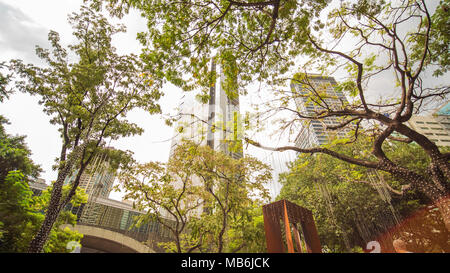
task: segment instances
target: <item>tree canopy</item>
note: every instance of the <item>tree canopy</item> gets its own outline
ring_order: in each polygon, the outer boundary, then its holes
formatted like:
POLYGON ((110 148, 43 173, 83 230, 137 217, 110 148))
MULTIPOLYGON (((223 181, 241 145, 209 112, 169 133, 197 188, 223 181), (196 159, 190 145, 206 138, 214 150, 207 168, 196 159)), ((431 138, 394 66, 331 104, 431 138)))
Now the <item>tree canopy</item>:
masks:
MULTIPOLYGON (((106 141, 137 134, 141 134, 143 130, 135 124, 128 121, 125 117, 129 111, 139 107, 151 114, 160 112, 160 107, 156 102, 161 95, 160 91, 152 87, 151 81, 143 71, 143 66, 138 57, 132 54, 122 56, 117 54, 111 43, 112 35, 125 31, 124 25, 113 26, 105 18, 86 7, 82 7, 80 12, 69 15, 69 23, 72 25, 77 42, 68 46, 69 51, 60 44, 60 38, 58 32, 50 31, 48 37, 52 47, 52 51, 36 46, 36 54, 48 64, 43 68, 17 60, 12 60, 10 66, 15 73, 14 86, 20 91, 39 96, 45 113, 51 117, 50 122, 58 126, 62 141, 61 153, 57 161, 58 176, 54 185, 49 209, 41 229, 30 245, 30 251, 40 252, 51 228, 62 208, 66 206, 76 191, 81 176, 88 166, 93 157, 101 151, 105 152, 106 141), (78 171, 69 194, 63 198, 61 192, 63 183, 68 174, 78 171), (72 62, 70 54, 77 58, 72 62)), ((122 163, 129 163, 129 153, 121 153, 126 160, 122 163)))
MULTIPOLYGON (((448 242, 450 235, 434 206, 429 206, 430 200, 419 191, 412 189, 407 181, 403 181, 384 172, 375 173, 368 169, 346 163, 327 155, 309 155, 303 154, 294 162, 290 164, 289 172, 280 175, 280 181, 283 186, 277 199, 287 199, 311 210, 317 223, 320 240, 324 250, 334 252, 345 252, 366 250, 367 243, 371 241, 381 242, 381 252, 393 252, 392 241, 400 238, 407 243, 409 251, 418 252, 448 252, 448 242)), ((418 145, 392 142, 386 148, 386 152, 401 163, 425 175, 426 171, 427 157, 418 145)), ((355 150, 362 151, 369 149, 371 143, 362 137, 359 141, 349 146, 340 146, 339 151, 345 154, 352 154, 355 150)))
POLYGON ((176 147, 175 151, 167 164, 152 162, 144 164, 136 164, 133 168, 123 171, 120 176, 121 186, 125 191, 125 197, 133 202, 135 207, 148 212, 137 223, 154 218, 171 231, 174 240, 161 244, 170 252, 217 252, 260 251, 264 248, 262 220, 262 212, 260 206, 264 200, 268 199, 267 190, 263 187, 271 177, 268 167, 252 157, 236 159, 205 146, 200 146, 187 142, 176 147))
MULTIPOLYGON (((51 191, 51 187, 47 188, 42 194, 35 196, 30 188, 28 180, 20 170, 16 170, 8 172, 7 176, 1 180, 0 187, 0 246, 0 252, 27 252, 30 242, 44 220, 45 212, 49 205, 51 191)), ((43 252, 54 252, 63 253, 73 251, 67 248, 67 244, 72 241, 79 243, 83 235, 68 228, 61 229, 61 225, 66 224, 74 225, 76 222, 76 216, 69 211, 63 211, 59 216, 50 232, 48 241, 43 247, 43 252)), ((87 201, 87 197, 83 190, 79 189, 72 200, 73 205, 78 206, 87 201)), ((68 185, 63 188, 63 194, 67 195, 71 189, 68 185)))
POLYGON ((421 113, 426 104, 447 99, 450 89, 446 81, 442 86, 423 81, 425 71, 431 71, 440 78, 447 69, 446 54, 439 54, 447 36, 448 0, 441 1, 433 15, 427 1, 390 1, 376 0, 354 1, 300 1, 288 0, 260 1, 188 1, 132 0, 128 1, 112 0, 92 0, 90 4, 99 9, 104 5, 114 15, 121 16, 131 8, 137 8, 148 21, 148 31, 137 37, 145 47, 141 55, 146 69, 160 86, 168 81, 187 90, 200 87, 206 95, 210 85, 215 82, 216 74, 208 69, 208 64, 212 59, 223 66, 223 73, 238 77, 231 91, 245 94, 247 85, 255 80, 262 82, 267 101, 258 107, 257 117, 283 114, 275 131, 285 135, 292 131, 296 135, 299 127, 312 120, 322 122, 325 129, 329 131, 349 130, 347 136, 330 146, 303 148, 293 146, 271 147, 257 142, 247 135, 247 142, 258 147, 276 151, 293 150, 302 153, 323 153, 356 165, 384 171, 412 182, 412 186, 419 189, 437 204, 449 230, 450 228, 450 207, 448 198, 450 174, 449 153, 442 153, 432 140, 406 125, 413 115, 421 113), (431 174, 431 181, 411 169, 395 163, 387 156, 382 147, 387 138, 405 142, 416 142, 426 153, 430 160, 427 171, 431 174), (336 151, 336 145, 349 144, 355 141, 361 133, 373 135, 371 157, 349 156, 336 151), (339 75, 339 82, 331 87, 344 93, 348 99, 332 104, 327 102, 336 97, 325 92, 327 87, 314 85, 312 73, 327 76, 339 75), (380 80, 389 77, 389 95, 379 101, 373 98, 370 82, 380 80), (316 109, 313 113, 306 113, 294 102, 305 96, 316 109), (338 125, 327 125, 326 120, 332 118, 337 119, 338 125), (292 84, 301 86, 303 91, 293 88, 292 84))
POLYGON ((25 142, 25 136, 12 136, 6 133, 4 125, 10 123, 7 119, 0 115, 0 181, 4 181, 5 178, 10 171, 20 171, 26 177, 24 178, 31 177, 37 178, 41 170, 40 166, 39 166, 32 161, 30 157, 31 153, 25 142))

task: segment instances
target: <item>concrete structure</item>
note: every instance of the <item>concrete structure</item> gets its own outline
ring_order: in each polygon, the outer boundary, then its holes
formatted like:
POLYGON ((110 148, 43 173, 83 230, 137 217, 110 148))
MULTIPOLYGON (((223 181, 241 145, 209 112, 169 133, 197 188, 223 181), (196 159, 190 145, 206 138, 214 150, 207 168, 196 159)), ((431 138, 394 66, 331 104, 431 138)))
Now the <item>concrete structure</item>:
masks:
MULTIPOLYGON (((147 213, 133 209, 133 205, 128 202, 122 202, 106 198, 99 197, 95 199, 89 199, 87 204, 77 207, 67 206, 66 209, 77 215, 77 224, 74 228, 84 235, 82 242, 81 252, 156 252, 164 252, 158 245, 159 242, 166 242, 171 240, 171 232, 157 221, 151 220, 141 224, 139 227, 135 226, 137 216, 147 213)), ((35 194, 39 194, 49 186, 47 184, 31 182, 30 187, 35 194)), ((166 222, 171 222, 167 218, 166 222)))
POLYGON ((427 116, 414 116, 406 123, 409 127, 426 136, 438 146, 450 146, 450 102, 449 102, 437 110, 432 114, 427 116))
POLYGON ((59 228, 67 227, 76 231, 84 235, 81 241, 82 248, 81 249, 81 253, 154 253, 155 251, 148 246, 132 238, 121 233, 94 226, 78 224, 74 226, 68 225, 64 225, 59 228))
MULTIPOLYGON (((337 109, 348 102, 343 93, 333 87, 337 84, 333 77, 328 77, 316 75, 308 75, 308 82, 303 84, 291 82, 291 89, 298 94, 295 99, 295 103, 298 111, 304 115, 313 117, 317 115, 316 113, 325 109, 325 108, 310 101, 310 97, 314 95, 316 92, 320 93, 324 101, 319 103, 324 104, 333 109, 337 109)), ((304 148, 308 148, 325 144, 335 137, 343 137, 347 136, 349 129, 345 127, 341 129, 332 131, 326 129, 326 126, 334 126, 341 123, 337 117, 326 117, 326 118, 315 120, 307 120, 303 121, 300 131, 295 140, 296 147, 304 148)))
POLYGON ((45 180, 40 178, 37 179, 33 181, 29 182, 30 189, 31 189, 34 195, 38 196, 42 194, 42 190, 43 192, 48 186, 45 182, 45 180))
POLYGON ((106 198, 99 197, 93 201, 92 200, 80 207, 73 207, 67 208, 77 215, 77 225, 90 226, 112 231, 150 246, 157 251, 161 251, 163 250, 156 245, 160 242, 171 241, 171 235, 170 231, 155 220, 150 220, 139 226, 135 226, 137 217, 146 213, 147 212, 135 210, 131 202, 123 202, 106 198))

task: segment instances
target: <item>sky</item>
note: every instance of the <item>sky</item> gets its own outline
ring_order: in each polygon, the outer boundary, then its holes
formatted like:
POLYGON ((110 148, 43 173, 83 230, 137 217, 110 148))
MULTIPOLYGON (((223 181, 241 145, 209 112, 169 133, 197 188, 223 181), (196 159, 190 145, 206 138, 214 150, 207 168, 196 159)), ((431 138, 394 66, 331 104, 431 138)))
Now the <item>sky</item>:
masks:
MULTIPOLYGON (((46 36, 51 29, 60 34, 62 45, 68 45, 74 41, 71 27, 67 21, 67 14, 77 12, 82 4, 82 0, 16 0, 12 1, 0 0, 0 62, 16 58, 21 59, 26 63, 32 63, 36 65, 44 65, 35 54, 35 44, 45 48, 50 47, 46 36)), ((48 183, 56 178, 56 172, 51 168, 60 152, 61 141, 57 128, 49 123, 49 117, 42 111, 42 107, 38 103, 38 98, 17 92, 8 99, 0 104, 0 114, 9 119, 12 125, 6 125, 7 133, 12 134, 27 135, 26 142, 32 153, 32 159, 44 169, 40 176, 48 183)), ((160 115, 151 115, 140 110, 135 110, 126 117, 144 129, 144 133, 139 136, 124 138, 110 143, 114 148, 131 150, 134 154, 135 159, 141 162, 156 161, 167 161, 170 149, 170 140, 173 135, 173 128, 166 125, 160 115)), ((116 34, 113 38, 113 43, 119 54, 127 54, 132 53, 139 54, 141 47, 136 38, 136 34, 147 29, 145 21, 137 11, 132 11, 122 19, 109 19, 114 23, 123 23, 127 28, 127 33, 116 34)), ((173 113, 179 102, 182 94, 181 90, 171 85, 166 85, 162 91, 166 94, 160 101, 163 113, 173 113)), ((288 158, 292 159, 294 155, 287 153, 275 153, 258 150, 250 147, 246 151, 267 162, 274 162, 279 165, 288 158)), ((376 97, 380 97, 393 86, 393 80, 381 74, 377 79, 371 82, 371 93, 376 97)), ((272 195, 279 191, 279 185, 272 185, 272 195)), ((121 193, 112 193, 111 198, 120 200, 121 193)), ((244 98, 241 102, 241 113, 246 102, 244 98)), ((272 142, 266 143, 270 146, 277 146, 272 142)), ((272 166, 279 169, 284 166, 272 166)))

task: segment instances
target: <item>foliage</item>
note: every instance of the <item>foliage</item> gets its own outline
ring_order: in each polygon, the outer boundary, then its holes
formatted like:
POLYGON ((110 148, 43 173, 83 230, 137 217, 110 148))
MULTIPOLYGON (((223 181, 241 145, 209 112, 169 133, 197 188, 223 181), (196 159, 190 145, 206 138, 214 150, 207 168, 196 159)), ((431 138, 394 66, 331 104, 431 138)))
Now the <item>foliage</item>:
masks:
POLYGON ((253 222, 251 211, 255 206, 259 206, 264 202, 268 202, 268 193, 264 186, 271 178, 270 168, 266 165, 254 158, 247 156, 237 159, 231 157, 220 152, 214 151, 208 147, 204 147, 200 146, 195 150, 196 160, 192 166, 207 192, 209 197, 206 201, 204 208, 207 212, 204 218, 202 225, 197 227, 207 231, 203 247, 199 250, 209 252, 222 252, 226 249, 231 252, 235 252, 242 248, 248 246, 244 236, 248 236, 248 228, 252 228, 253 222), (235 250, 230 247, 231 239, 236 246, 235 250), (236 232, 226 233, 231 226, 236 232), (235 228, 241 224, 239 229, 235 228), (227 235, 233 236, 227 238, 227 235))
MULTIPOLYGON (((57 161, 58 174, 47 215, 42 227, 30 245, 30 251, 40 251, 59 212, 70 200, 75 193, 83 173, 95 155, 101 153, 109 153, 105 147, 107 139, 112 140, 142 133, 143 129, 125 119, 130 110, 140 107, 151 114, 160 112, 160 107, 156 102, 162 94, 152 86, 152 81, 148 74, 143 73, 143 66, 136 55, 118 55, 111 43, 111 38, 114 34, 126 31, 124 25, 113 26, 102 16, 83 6, 80 12, 69 15, 69 23, 72 25, 77 42, 68 46, 68 51, 61 45, 58 32, 50 31, 48 37, 52 47, 52 51, 36 46, 36 54, 47 63, 47 67, 39 67, 16 60, 11 61, 11 68, 19 78, 14 81, 15 87, 20 91, 39 96, 45 113, 51 117, 50 122, 58 126, 62 141, 61 153, 57 161), (64 179, 76 170, 77 174, 67 198, 61 198, 61 190, 64 179), (77 58, 71 63, 71 53, 77 58)), ((128 164, 130 160, 129 153, 114 153, 118 165, 128 164)))
MULTIPOLYGON (((71 251, 74 249, 67 249, 68 243, 72 241, 80 243, 83 236, 81 233, 72 230, 68 227, 61 228, 61 225, 68 224, 74 226, 77 222, 77 216, 70 211, 66 210, 63 210, 56 221, 49 235, 49 239, 43 248, 43 252, 49 252, 66 253, 71 251)), ((35 197, 33 209, 41 213, 45 213, 50 202, 52 187, 50 187, 42 192, 40 196, 35 197)), ((75 194, 71 199, 70 204, 74 207, 78 207, 83 204, 87 203, 88 197, 84 189, 78 187, 75 194)), ((62 192, 63 196, 67 196, 71 189, 70 185, 63 186, 62 192)))
POLYGON ((230 222, 230 227, 227 233, 227 244, 224 252, 233 252, 256 253, 266 253, 266 243, 262 210, 263 203, 256 202, 238 218, 233 218, 230 222))
POLYGON ((263 231, 261 224, 261 200, 267 200, 267 191, 263 186, 270 178, 270 173, 267 166, 253 158, 247 157, 240 159, 234 159, 220 152, 215 151, 207 147, 195 145, 190 141, 178 146, 167 164, 152 162, 144 164, 136 164, 133 168, 123 171, 120 176, 121 185, 126 191, 125 197, 133 201, 137 209, 145 210, 149 213, 140 217, 139 222, 155 219, 172 232, 173 241, 160 244, 170 252, 190 252, 194 251, 209 252, 220 252, 224 251, 235 252, 241 250, 258 251, 262 249, 260 236, 263 231))
POLYGON ((5 98, 8 99, 10 94, 13 92, 7 88, 7 86, 10 80, 11 75, 9 74, 3 74, 2 69, 6 67, 5 62, 0 62, 0 104, 5 98))
MULTIPOLYGON (((326 6, 327 1, 252 1, 248 2, 240 1, 219 1, 215 2, 193 1, 178 2, 143 0, 121 1, 114 0, 108 1, 95 0, 90 2, 97 8, 101 8, 103 2, 107 2, 106 7, 113 15, 121 16, 131 8, 137 8, 147 20, 149 28, 147 33, 142 33, 137 37, 145 47, 142 57, 157 80, 164 79, 187 90, 197 87, 204 87, 205 92, 216 76, 208 71, 207 66, 211 59, 216 58, 216 62, 224 65, 225 74, 239 75, 240 81, 225 83, 241 87, 255 79, 254 74, 257 74, 259 79, 271 77, 270 75, 289 70, 294 64, 293 59, 300 51, 295 48, 300 48, 305 39, 303 27, 326 6), (192 74, 192 78, 184 77, 192 74)), ((231 81, 237 77, 229 77, 231 81)))
MULTIPOLYGON (((450 4, 450 0, 440 0, 437 8, 434 14, 432 15, 431 20, 433 27, 430 34, 430 39, 429 43, 430 53, 426 61, 427 63, 435 66, 435 71, 433 71, 433 76, 443 76, 449 70, 450 56, 449 43, 450 45, 450 26, 449 22, 450 4)), ((420 52, 425 46, 426 39, 423 38, 427 35, 418 36, 415 42, 413 58, 420 58, 420 52)), ((425 34, 426 30, 424 26, 420 31, 425 34)))
POLYGON ((133 206, 142 211, 149 211, 146 215, 141 216, 137 223, 138 225, 149 220, 155 219, 165 227, 171 231, 175 239, 173 243, 163 243, 162 246, 169 251, 178 252, 188 251, 193 245, 187 244, 189 238, 184 239, 183 233, 187 227, 187 221, 190 214, 201 206, 201 190, 199 186, 195 184, 193 175, 189 169, 185 164, 189 164, 189 159, 180 162, 181 157, 177 157, 177 160, 173 159, 167 165, 156 162, 152 162, 144 164, 138 164, 127 170, 122 171, 119 177, 121 185, 125 190, 126 194, 124 198, 133 200, 133 206), (174 172, 168 173, 169 169, 174 172))
MULTIPOLYGON (((375 184, 369 182, 374 176, 373 172, 367 169, 346 163, 330 156, 318 154, 316 155, 301 155, 290 167, 290 171, 279 176, 283 187, 277 199, 287 199, 311 210, 314 216, 323 248, 333 252, 353 252, 355 247, 366 249, 367 240, 378 240, 389 232, 393 233, 396 238, 402 238, 406 241, 412 241, 409 246, 410 251, 430 252, 434 247, 446 251, 445 245, 449 235, 437 210, 432 214, 421 213, 421 220, 415 220, 416 225, 403 222, 411 217, 417 218, 416 214, 429 206, 429 199, 408 184, 410 182, 381 171, 375 179, 386 182, 391 200, 387 200, 377 192, 375 184), (397 225, 386 201, 390 202, 398 215, 401 224, 397 225), (325 186, 330 195, 330 200, 320 190, 325 186), (358 230, 362 227, 368 230, 358 230), (428 220, 423 219, 428 216, 428 220)), ((427 162, 427 158, 422 149, 415 144, 389 142, 386 148, 386 152, 392 155, 396 162, 425 174, 427 162)), ((370 142, 365 137, 350 146, 342 146, 339 151, 344 154, 363 153, 369 149, 370 142)), ((382 251, 392 251, 392 236, 382 247, 382 251)))
MULTIPOLYGON (((353 1, 305 1, 285 0, 263 1, 214 1, 90 0, 93 7, 101 9, 103 2, 112 15, 121 16, 131 8, 137 8, 148 21, 148 31, 139 35, 139 39, 145 48, 141 57, 158 86, 170 82, 186 90, 201 88, 206 96, 210 84, 215 82, 216 74, 207 68, 212 59, 223 66, 224 74, 231 76, 224 85, 230 91, 246 93, 245 87, 256 80, 262 82, 265 100, 260 103, 255 116, 261 119, 276 116, 280 117, 276 131, 286 138, 298 133, 298 128, 312 120, 321 122, 325 130, 349 132, 340 141, 324 147, 301 148, 293 146, 267 147, 249 138, 247 142, 255 146, 275 151, 293 150, 302 153, 323 153, 355 165, 384 171, 409 180, 435 203, 449 193, 450 189, 446 183, 450 178, 449 153, 442 154, 436 145, 426 136, 408 127, 406 123, 415 114, 420 113, 425 105, 447 99, 450 92, 447 81, 439 87, 432 81, 429 85, 422 79, 427 69, 435 69, 435 76, 440 76, 447 70, 446 54, 439 54, 447 48, 445 43, 448 35, 448 1, 442 1, 434 15, 430 13, 427 1, 393 1, 375 0, 353 1), (417 143, 430 159, 427 171, 431 174, 428 179, 411 169, 394 163, 385 153, 383 143, 388 139, 417 143), (366 156, 345 156, 337 152, 338 145, 353 143, 361 133, 373 135, 372 148, 366 156), (343 80, 330 87, 343 92, 351 101, 325 93, 326 86, 318 86, 314 82, 315 78, 334 75, 343 80), (390 93, 376 102, 370 83, 374 81, 380 82, 389 78, 390 93), (297 103, 303 97, 315 110, 311 113, 305 113, 297 103), (300 92, 294 85, 304 88, 307 92, 300 92), (330 125, 329 120, 335 120, 337 124, 330 125), (330 103, 333 99, 339 102, 330 103)), ((439 203, 440 210, 450 231, 450 204, 439 203)))
POLYGON ((37 222, 40 216, 30 210, 32 193, 28 186, 28 182, 29 178, 38 176, 41 169, 30 158, 31 152, 25 144, 25 136, 12 136, 7 134, 3 125, 8 123, 7 119, 0 115, 0 224, 0 252, 14 252, 22 250, 25 245, 21 237, 26 237, 31 231, 30 227, 37 222))
POLYGON ((0 192, 1 197, 0 210, 0 218, 3 223, 3 233, 1 245, 1 252, 21 252, 26 249, 27 243, 33 231, 33 227, 38 223, 41 218, 39 214, 31 210, 31 202, 32 192, 29 188, 27 182, 23 179, 24 175, 19 171, 10 171, 1 183, 0 192))
MULTIPOLYGON (((0 239, 0 252, 26 252, 33 235, 36 233, 44 219, 43 213, 48 206, 51 189, 47 189, 39 196, 34 196, 23 174, 19 171, 10 171, 0 186, 0 213, 2 235, 0 239)), ((50 234, 50 238, 44 248, 44 252, 70 252, 66 247, 67 243, 71 241, 75 241, 79 242, 83 235, 67 228, 61 229, 58 227, 63 224, 75 224, 77 217, 68 211, 64 211, 58 219, 50 234)), ((86 194, 82 191, 78 191, 75 199, 78 204, 85 203, 87 200, 86 194)), ((70 189, 67 187, 63 190, 67 194, 70 189)))

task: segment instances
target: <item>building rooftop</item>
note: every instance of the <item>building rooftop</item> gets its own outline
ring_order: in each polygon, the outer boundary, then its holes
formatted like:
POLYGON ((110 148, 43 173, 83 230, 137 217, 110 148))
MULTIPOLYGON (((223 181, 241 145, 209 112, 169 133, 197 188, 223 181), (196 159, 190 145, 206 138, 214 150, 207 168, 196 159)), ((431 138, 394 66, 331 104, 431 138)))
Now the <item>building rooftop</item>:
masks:
POLYGON ((437 115, 445 115, 450 116, 450 102, 448 102, 445 104, 434 113, 437 115))

